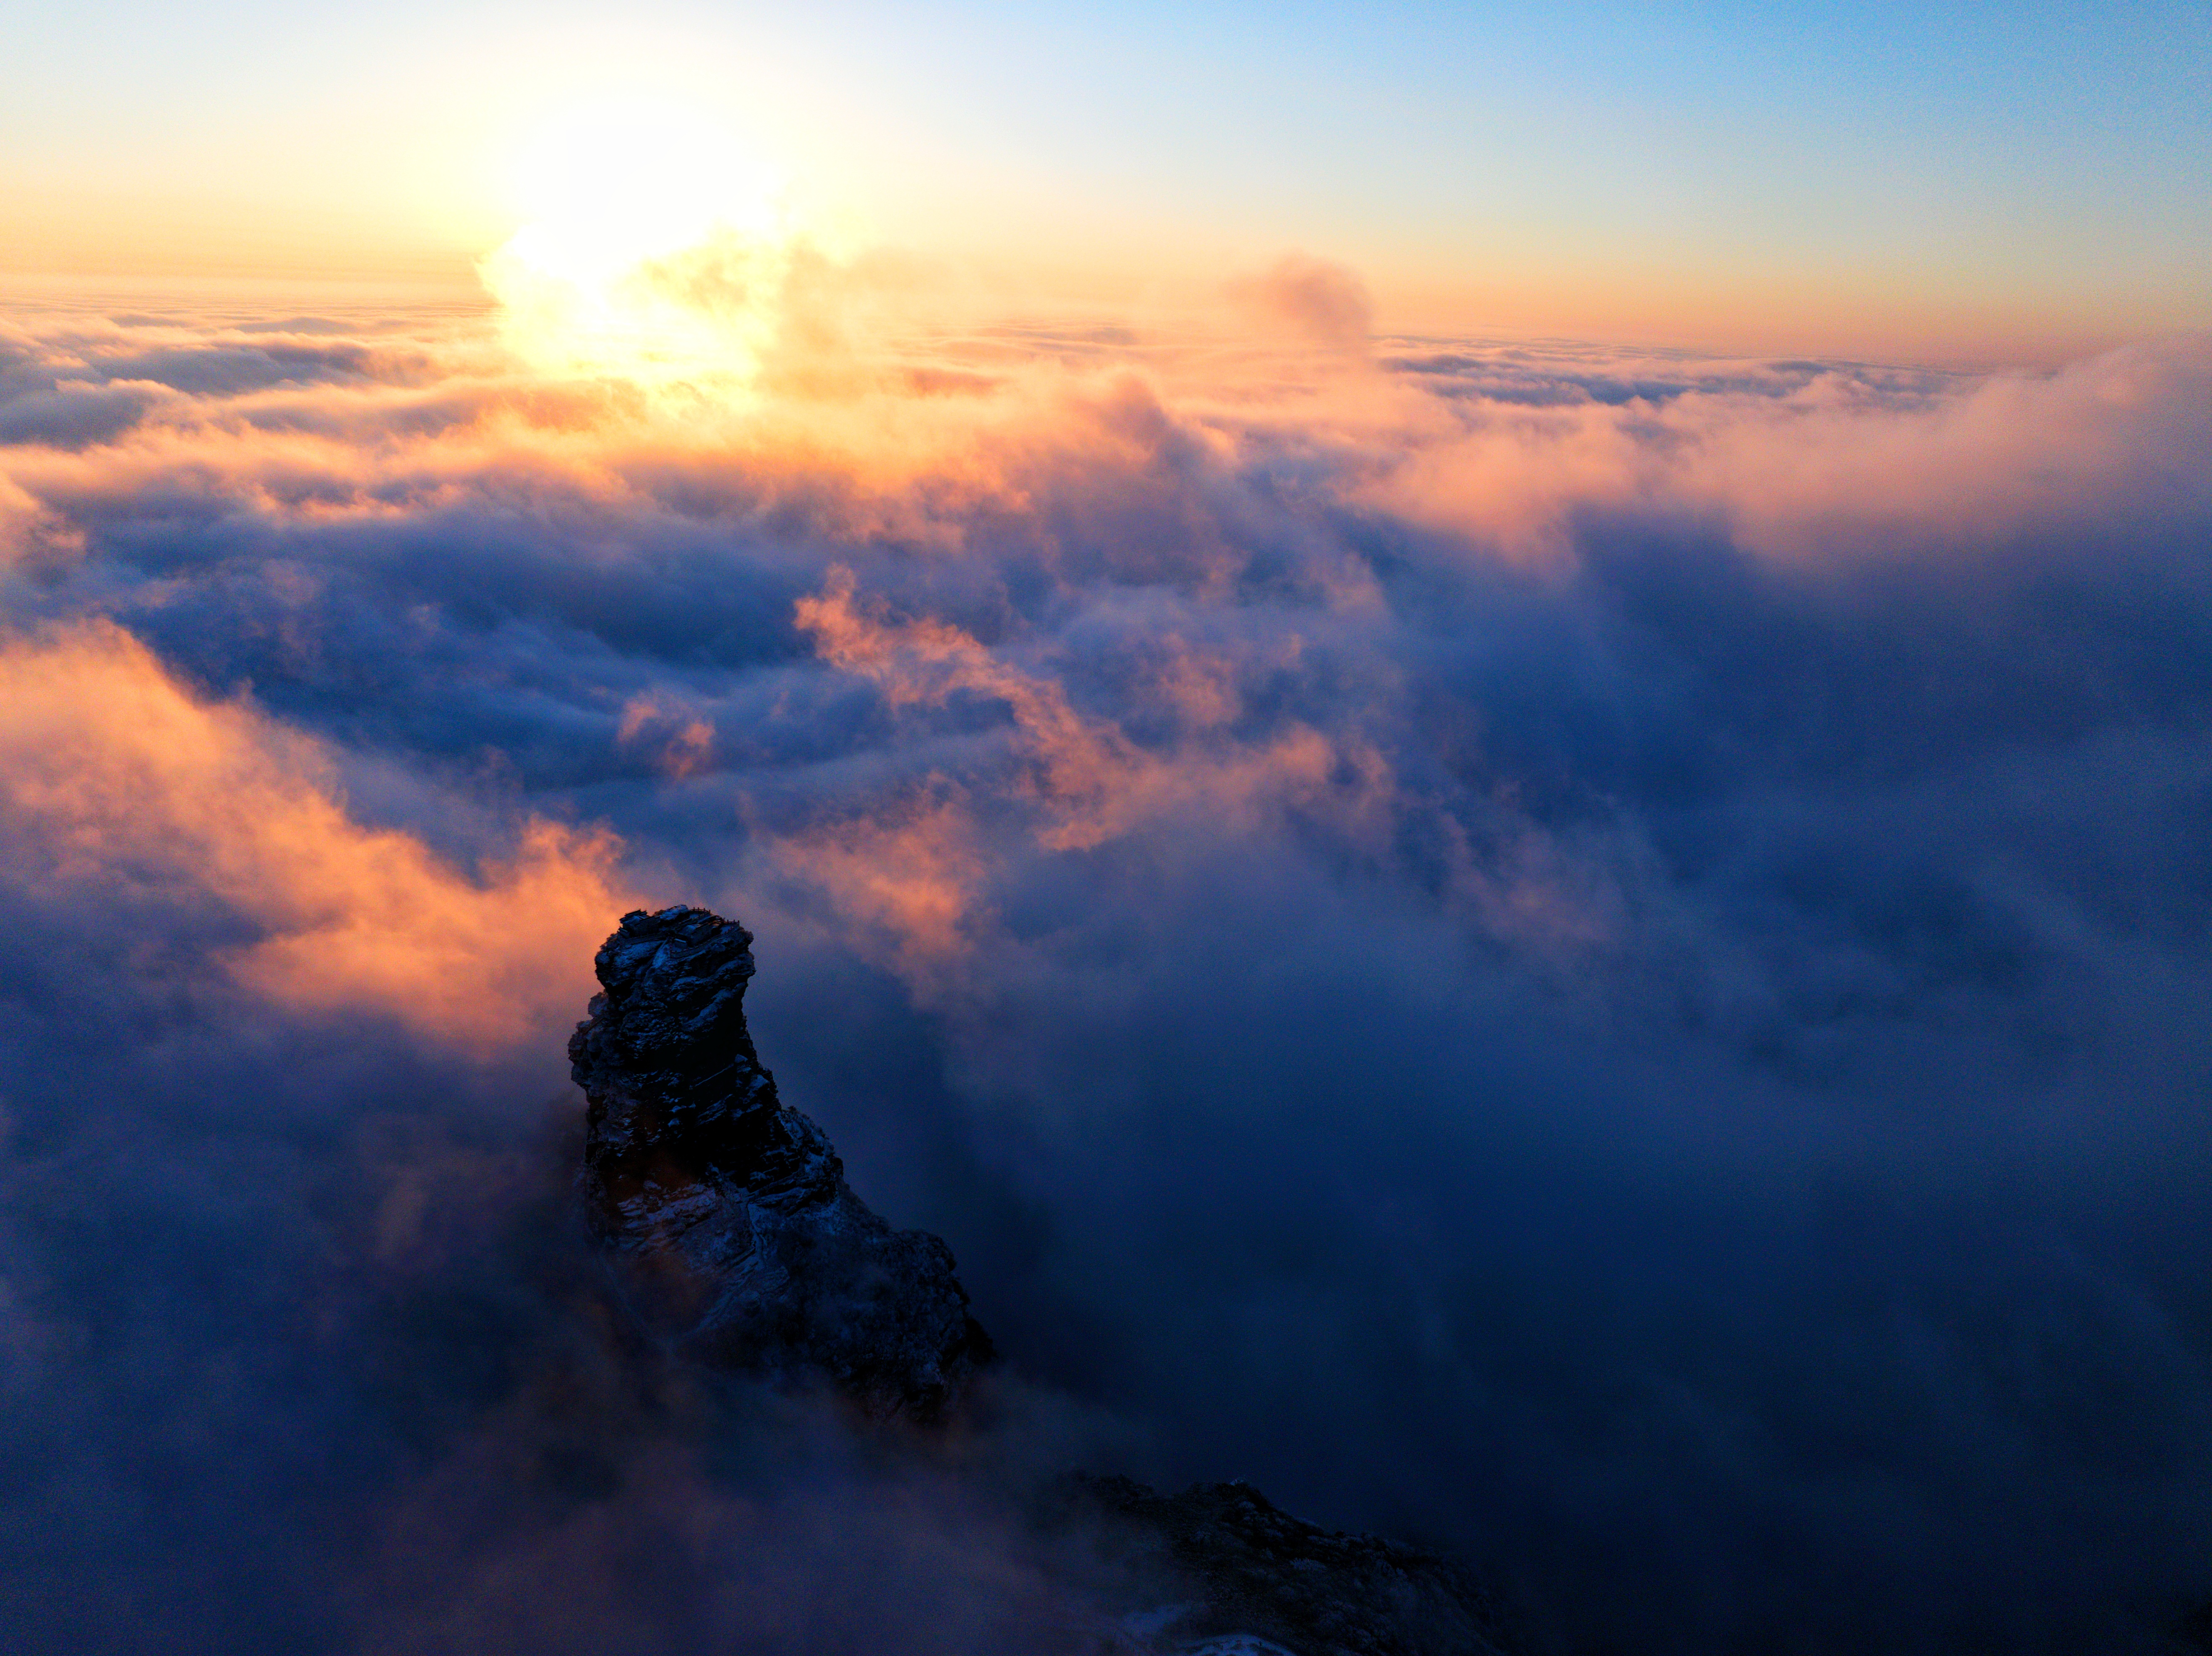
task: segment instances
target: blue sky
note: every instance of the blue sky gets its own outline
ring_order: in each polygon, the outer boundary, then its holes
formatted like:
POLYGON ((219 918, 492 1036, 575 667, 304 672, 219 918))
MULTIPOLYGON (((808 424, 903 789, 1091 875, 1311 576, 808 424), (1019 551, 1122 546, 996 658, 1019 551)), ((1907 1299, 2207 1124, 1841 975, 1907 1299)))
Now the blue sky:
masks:
POLYGON ((607 91, 679 100, 743 131, 808 197, 876 238, 927 250, 1173 276, 1300 247, 1354 264, 1382 292, 1649 291, 1828 313, 1854 303, 1954 314, 1994 307, 2057 328, 2151 331, 2212 323, 2212 7, 1603 6, 853 5, 811 8, 408 5, 318 11, 272 4, 21 6, 3 15, 12 50, 0 148, 16 230, 0 266, 140 265, 193 260, 189 227, 260 226, 252 245, 331 237, 343 221, 383 246, 481 252, 505 227, 495 157, 514 134, 567 100, 607 91))

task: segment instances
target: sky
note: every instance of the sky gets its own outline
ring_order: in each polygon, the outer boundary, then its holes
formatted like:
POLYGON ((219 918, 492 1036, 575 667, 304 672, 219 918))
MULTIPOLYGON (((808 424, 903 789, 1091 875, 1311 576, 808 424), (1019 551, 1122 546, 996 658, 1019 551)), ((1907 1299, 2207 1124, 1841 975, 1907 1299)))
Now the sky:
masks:
POLYGON ((1210 285, 1295 249, 1360 269, 1394 326, 1549 333, 1673 344, 1976 363, 2040 361, 2212 319, 2212 13, 2201 3, 2124 6, 1295 6, 831 5, 814 8, 396 5, 371 10, 225 4, 191 9, 100 3, 82 7, 9 6, 9 95, 0 103, 1 269, 53 273, 412 277, 458 282, 518 221, 512 158, 550 118, 614 99, 701 111, 775 168, 808 212, 834 235, 904 250, 1017 294, 1115 302, 1210 285))
POLYGON ((2203 250, 2202 13, 1581 16, 1577 29, 1509 15, 849 11, 822 18, 270 10, 14 17, 0 126, 22 258, 0 296, 0 1601, 29 1652, 1042 1656, 1080 1604, 1019 1513, 1037 1477, 1076 1465, 1176 1486, 1243 1477, 1299 1517, 1440 1547, 1504 1595, 1535 1656, 2172 1656, 2172 1629, 2212 1598, 2212 344, 2189 264, 2203 250), (872 1207, 943 1236, 1006 1364, 985 1409, 925 1453, 866 1435, 804 1389, 710 1386, 622 1333, 572 1208, 581 1103, 564 1059, 599 943, 629 907, 708 906, 753 931, 752 1034, 785 1101, 817 1119, 872 1207))

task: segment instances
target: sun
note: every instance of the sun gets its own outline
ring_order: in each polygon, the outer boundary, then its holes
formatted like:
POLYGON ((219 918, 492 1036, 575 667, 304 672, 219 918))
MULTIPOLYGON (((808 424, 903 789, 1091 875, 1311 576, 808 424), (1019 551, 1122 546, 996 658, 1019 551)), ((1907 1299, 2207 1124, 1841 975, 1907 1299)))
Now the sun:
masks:
POLYGON ((774 326, 774 302, 795 232, 783 208, 780 180, 726 128, 692 110, 650 100, 623 98, 578 102, 517 143, 508 170, 511 198, 524 223, 479 269, 488 288, 502 303, 510 343, 539 368, 653 378, 745 377, 774 326))
POLYGON ((547 256, 565 273, 596 278, 696 246, 720 227, 762 236, 777 228, 779 184, 771 170, 747 153, 732 132, 694 110, 636 99, 594 100, 571 108, 528 136, 517 150, 511 169, 514 201, 547 256))

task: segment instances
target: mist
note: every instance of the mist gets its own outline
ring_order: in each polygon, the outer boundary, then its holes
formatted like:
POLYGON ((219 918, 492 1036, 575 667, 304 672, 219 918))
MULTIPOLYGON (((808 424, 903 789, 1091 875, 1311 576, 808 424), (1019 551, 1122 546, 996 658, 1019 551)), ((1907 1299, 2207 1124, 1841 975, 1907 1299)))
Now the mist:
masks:
POLYGON ((795 261, 785 303, 817 318, 738 391, 521 370, 481 318, 10 312, 0 329, 0 895, 14 943, 0 961, 0 1314, 9 1597, 29 1649, 1043 1651, 1067 1608, 1009 1512, 1030 1471, 1079 1463, 1164 1483, 1243 1477, 1304 1518, 1438 1545, 1500 1584, 1540 1651, 2146 1651, 2212 1588, 2212 1249, 2198 1186, 2212 1135, 2212 344, 2179 336, 2039 373, 1978 374, 1492 341, 1376 337, 1356 276, 1287 258, 1202 328, 890 327, 842 274, 795 261), (704 1386, 607 1321, 568 1197, 580 1112, 562 1049, 618 915, 684 901, 742 919, 757 937, 752 1028, 786 1100, 819 1120, 878 1211, 945 1236, 1012 1375, 967 1439, 921 1453, 858 1435, 823 1399, 704 1386))

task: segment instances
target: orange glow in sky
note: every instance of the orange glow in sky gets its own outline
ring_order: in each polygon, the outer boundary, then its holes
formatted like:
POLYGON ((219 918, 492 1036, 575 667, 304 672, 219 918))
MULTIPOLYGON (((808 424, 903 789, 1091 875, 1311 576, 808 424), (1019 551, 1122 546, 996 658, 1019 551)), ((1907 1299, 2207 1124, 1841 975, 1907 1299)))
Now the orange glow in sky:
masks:
POLYGON ((510 169, 521 226, 481 264, 483 284, 502 305, 509 340, 526 358, 547 369, 746 377, 768 337, 793 233, 780 207, 775 177, 712 119, 678 105, 635 99, 582 103, 518 143, 510 169))
POLYGON ((1297 251, 1358 270, 1384 330, 1564 335, 1719 349, 1967 361, 2052 361, 2127 339, 2212 325, 2212 27, 2202 8, 2158 3, 2090 19, 2054 4, 1895 15, 1864 6, 1629 14, 1598 7, 1309 9, 1003 8, 969 0, 920 9, 848 0, 802 17, 741 4, 706 13, 681 0, 517 11, 501 0, 270 18, 252 0, 180 12, 135 0, 98 0, 11 33, 19 88, 0 121, 0 275, 438 280, 470 290, 480 268, 537 351, 585 360, 749 353, 748 322, 726 307, 708 340, 637 265, 717 243, 723 279, 770 282, 757 263, 804 199, 805 218, 1024 311, 1182 304, 1297 251))

